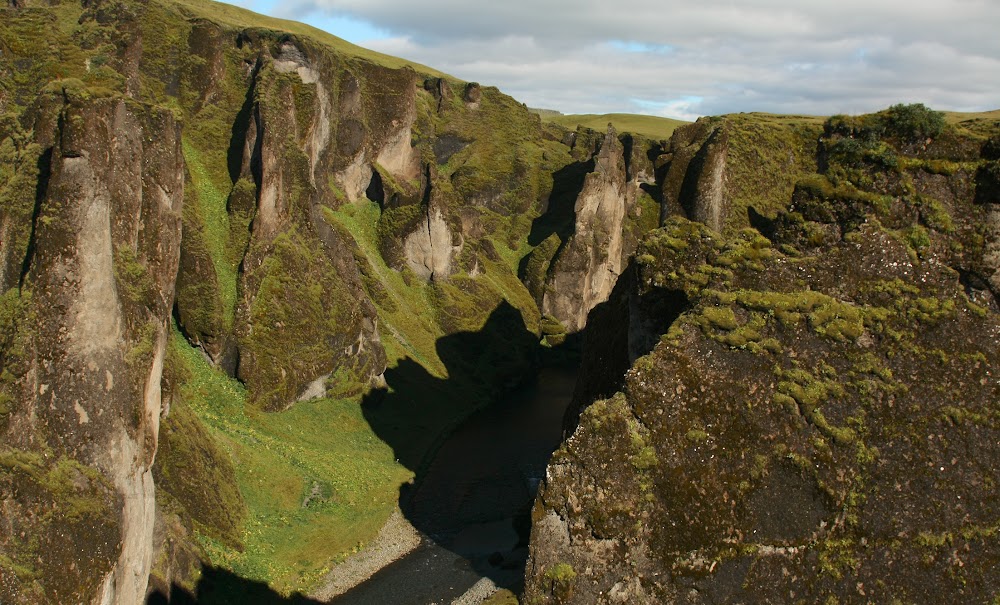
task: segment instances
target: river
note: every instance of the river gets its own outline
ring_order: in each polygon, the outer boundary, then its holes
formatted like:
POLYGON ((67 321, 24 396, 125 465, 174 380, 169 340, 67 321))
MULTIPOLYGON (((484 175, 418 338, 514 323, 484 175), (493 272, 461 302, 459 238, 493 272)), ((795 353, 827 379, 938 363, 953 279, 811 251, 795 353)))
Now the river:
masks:
POLYGON ((418 484, 401 504, 408 519, 423 535, 421 546, 377 573, 370 579, 330 602, 339 605, 409 605, 448 604, 479 583, 480 588, 489 582, 518 592, 521 588, 530 527, 530 509, 548 461, 560 441, 563 416, 571 398, 576 378, 575 370, 544 367, 535 379, 511 392, 496 403, 468 418, 441 446, 418 484))

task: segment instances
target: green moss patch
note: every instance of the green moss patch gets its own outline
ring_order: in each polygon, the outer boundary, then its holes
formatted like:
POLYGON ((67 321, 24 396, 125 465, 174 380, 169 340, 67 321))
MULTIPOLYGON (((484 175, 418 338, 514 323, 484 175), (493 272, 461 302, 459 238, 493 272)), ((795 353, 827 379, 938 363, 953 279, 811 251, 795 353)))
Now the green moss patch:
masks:
POLYGON ((353 290, 351 281, 339 271, 318 241, 308 233, 291 228, 274 238, 270 253, 252 276, 257 285, 246 322, 252 327, 242 334, 240 372, 251 391, 254 403, 270 409, 279 409, 297 398, 308 383, 331 371, 339 371, 345 382, 356 383, 355 393, 362 390, 378 364, 379 351, 358 351, 352 355, 344 355, 355 343, 363 328, 365 308, 353 290))
POLYGON ((4 528, 0 530, 0 594, 5 602, 74 602, 88 598, 99 589, 102 580, 119 556, 120 514, 121 501, 114 487, 100 472, 69 457, 30 453, 5 447, 0 450, 0 487, 6 495, 4 528))
MULTIPOLYGON (((227 330, 232 328, 235 312, 237 285, 237 271, 226 245, 229 239, 230 227, 226 204, 229 191, 223 190, 202 161, 202 154, 194 145, 185 141, 182 148, 191 186, 186 192, 185 209, 185 220, 187 224, 195 223, 194 229, 212 264, 218 286, 218 293, 206 292, 207 296, 200 304, 211 305, 211 295, 219 296, 222 324, 227 330)), ((204 283, 204 279, 195 279, 191 281, 204 283)))
POLYGON ((444 376, 444 368, 436 352, 435 343, 444 333, 435 318, 431 287, 406 271, 398 271, 388 266, 379 249, 382 212, 374 201, 343 206, 337 211, 325 210, 325 215, 332 224, 340 225, 350 234, 365 262, 368 273, 364 281, 368 294, 378 309, 382 336, 390 362, 404 355, 416 360, 435 375, 444 376))

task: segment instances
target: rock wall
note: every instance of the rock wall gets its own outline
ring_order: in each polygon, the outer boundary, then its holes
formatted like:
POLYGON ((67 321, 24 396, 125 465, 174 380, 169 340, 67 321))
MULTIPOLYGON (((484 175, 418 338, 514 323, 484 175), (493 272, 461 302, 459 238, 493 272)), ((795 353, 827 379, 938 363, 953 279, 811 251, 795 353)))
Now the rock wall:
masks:
POLYGON ((588 313, 597 304, 606 300, 622 271, 625 260, 624 239, 624 218, 635 201, 637 183, 626 179, 624 150, 615 131, 610 126, 599 152, 595 159, 594 171, 587 176, 574 204, 575 228, 573 234, 562 250, 549 273, 542 302, 542 312, 557 318, 571 331, 576 332, 584 327, 588 313))
MULTIPOLYGON (((365 294, 348 244, 323 214, 323 207, 337 206, 328 187, 317 182, 330 176, 350 193, 350 183, 342 180, 344 162, 352 165, 378 149, 380 137, 395 145, 398 134, 371 129, 360 131, 361 139, 344 147, 341 133, 346 129, 350 135, 358 113, 357 80, 348 77, 345 96, 337 98, 326 82, 335 81, 336 59, 304 43, 283 39, 278 42, 276 56, 271 57, 264 41, 257 41, 256 69, 247 78, 254 98, 238 173, 242 179, 253 179, 257 197, 250 224, 246 252, 241 261, 234 326, 239 358, 237 375, 252 388, 255 400, 268 409, 280 409, 300 399, 325 396, 327 379, 336 373, 362 388, 384 372, 385 360, 378 334, 375 308, 365 294), (330 108, 336 104, 346 113, 336 123, 330 108), (301 280, 302 275, 311 275, 321 292, 301 280)), ((413 87, 406 74, 392 82, 404 91, 413 87)), ((405 99, 395 104, 404 115, 413 111, 405 99)))
POLYGON ((586 368, 631 366, 623 376, 584 380, 575 431, 553 457, 535 509, 525 599, 535 603, 677 603, 922 601, 989 602, 1000 590, 991 570, 998 556, 995 539, 997 512, 982 489, 996 482, 996 424, 998 308, 986 275, 993 275, 987 182, 981 175, 993 165, 988 153, 998 124, 987 121, 950 126, 918 142, 899 126, 890 134, 866 135, 894 113, 863 117, 850 135, 832 119, 817 146, 819 174, 799 180, 775 215, 751 217, 756 228, 721 235, 703 224, 674 216, 642 242, 635 255, 634 278, 591 316, 609 336, 584 352, 586 368))
POLYGON ((429 214, 425 225, 421 225, 404 240, 403 249, 407 267, 421 278, 430 281, 434 279, 436 274, 439 278, 449 276, 452 271, 452 263, 455 257, 461 250, 461 241, 458 246, 453 244, 453 235, 439 208, 433 210, 428 209, 429 214))
POLYGON ((5 390, 14 397, 5 410, 3 441, 9 448, 3 468, 6 521, 0 542, 16 566, 16 579, 5 575, 4 601, 135 603, 143 600, 151 564, 155 492, 151 472, 156 449, 161 410, 160 384, 181 239, 180 215, 184 189, 179 126, 170 112, 115 96, 96 98, 83 88, 49 88, 36 107, 33 129, 37 149, 43 149, 34 220, 20 285, 6 292, 9 303, 19 298, 20 321, 32 322, 21 347, 5 351, 5 390), (54 510, 46 513, 43 503, 51 497, 54 510))
POLYGON ((693 126, 679 129, 671 139, 669 165, 663 187, 663 193, 666 203, 664 207, 667 213, 677 214, 681 213, 691 219, 702 222, 717 230, 721 229, 725 214, 728 209, 724 197, 729 131, 724 125, 705 120, 693 126))
POLYGON ((657 225, 660 213, 659 202, 649 195, 644 188, 655 189, 657 184, 653 163, 648 157, 660 149, 657 144, 632 135, 618 135, 611 125, 604 135, 582 129, 567 138, 578 161, 562 170, 546 212, 541 218, 553 233, 539 245, 528 259, 522 277, 539 302, 542 312, 561 324, 563 330, 570 333, 580 332, 585 326, 590 311, 607 300, 624 270, 641 234, 657 225))
POLYGON ((680 216, 701 222, 719 231, 729 233, 749 225, 752 214, 770 214, 784 207, 797 180, 817 170, 816 142, 821 133, 819 125, 807 119, 792 117, 782 119, 753 113, 700 118, 696 123, 678 128, 655 163, 662 176, 660 193, 662 197, 661 222, 670 216, 680 216))
MULTIPOLYGON (((247 402, 247 417, 259 418, 311 399, 356 397, 383 385, 387 363, 411 360, 436 381, 450 371, 436 343, 454 335, 492 330, 504 344, 470 381, 485 400, 529 370, 542 321, 538 303, 519 278, 519 263, 563 169, 576 162, 599 164, 580 202, 579 238, 569 254, 587 254, 587 241, 602 247, 575 275, 588 284, 572 304, 587 308, 607 296, 636 237, 635 189, 653 170, 641 145, 610 133, 604 157, 595 157, 602 135, 584 132, 573 141, 494 88, 460 82, 356 50, 328 37, 229 9, 150 2, 30 3, 0 10, 9 23, 0 40, 0 282, 3 288, 0 310, 0 482, 6 525, 0 531, 0 601, 141 603, 152 566, 154 590, 192 589, 202 564, 239 558, 253 503, 226 440, 241 438, 230 425, 210 423, 220 401, 201 400, 204 381, 223 372, 243 383, 224 396, 247 402), (226 556, 204 550, 198 536, 207 536, 226 556), (486 326, 499 309, 505 323, 486 326)), ((444 430, 474 408, 457 404, 434 430, 444 430)), ((575 201, 583 180, 568 188, 575 201)))

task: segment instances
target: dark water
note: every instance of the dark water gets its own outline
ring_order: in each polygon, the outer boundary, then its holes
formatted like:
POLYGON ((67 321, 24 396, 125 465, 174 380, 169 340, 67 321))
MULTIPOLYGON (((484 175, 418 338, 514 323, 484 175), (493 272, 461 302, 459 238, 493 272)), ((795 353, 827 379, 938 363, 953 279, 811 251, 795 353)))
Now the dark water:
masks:
POLYGON ((475 414, 449 437, 438 451, 418 486, 404 497, 403 510, 409 520, 426 536, 420 547, 332 602, 340 605, 426 605, 432 603, 449 603, 486 576, 499 586, 519 591, 527 552, 530 508, 549 458, 560 441, 563 415, 572 395, 576 377, 574 370, 546 368, 530 383, 510 393, 495 405, 475 414))

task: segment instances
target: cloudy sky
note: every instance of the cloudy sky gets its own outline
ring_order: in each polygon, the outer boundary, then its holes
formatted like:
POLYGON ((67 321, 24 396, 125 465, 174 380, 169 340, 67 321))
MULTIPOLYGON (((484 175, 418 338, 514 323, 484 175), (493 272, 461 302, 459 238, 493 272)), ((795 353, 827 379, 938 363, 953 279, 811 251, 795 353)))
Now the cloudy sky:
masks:
POLYGON ((819 114, 858 113, 880 109, 898 102, 922 102, 939 110, 980 111, 1000 108, 1000 0, 665 0, 357 0, 229 0, 257 12, 306 22, 367 48, 417 61, 466 80, 493 85, 532 107, 557 109, 565 113, 629 112, 684 118, 742 111, 819 114))

